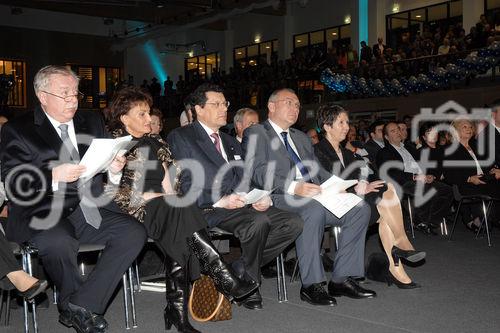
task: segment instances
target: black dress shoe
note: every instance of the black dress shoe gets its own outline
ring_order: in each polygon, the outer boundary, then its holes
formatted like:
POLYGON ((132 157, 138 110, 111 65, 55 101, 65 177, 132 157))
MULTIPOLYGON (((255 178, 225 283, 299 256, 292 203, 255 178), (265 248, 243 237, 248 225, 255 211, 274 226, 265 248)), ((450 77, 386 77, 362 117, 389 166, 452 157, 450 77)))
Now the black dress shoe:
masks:
POLYGON ((352 298, 358 299, 367 298, 371 298, 376 297, 376 293, 374 291, 366 289, 362 287, 352 278, 348 278, 348 279, 341 283, 335 283, 330 281, 328 285, 328 291, 331 296, 337 296, 335 297, 346 296, 352 298))
POLYGON ((72 327, 79 333, 102 333, 106 331, 108 324, 103 316, 95 314, 87 310, 86 309, 70 303, 67 309, 60 312, 59 321, 64 325, 68 327, 72 327))
POLYGON ((333 306, 337 305, 335 298, 331 297, 323 288, 320 283, 315 283, 306 288, 302 287, 300 291, 300 296, 301 300, 305 301, 312 305, 333 306))
POLYGON ((238 305, 241 305, 248 309, 253 310, 259 310, 263 308, 262 303, 262 298, 260 293, 258 289, 255 292, 238 303, 238 305))
POLYGON ((23 297, 28 301, 32 301, 34 297, 41 293, 46 289, 48 284, 47 281, 43 280, 38 280, 29 288, 23 292, 19 292, 18 294, 22 297, 23 297))

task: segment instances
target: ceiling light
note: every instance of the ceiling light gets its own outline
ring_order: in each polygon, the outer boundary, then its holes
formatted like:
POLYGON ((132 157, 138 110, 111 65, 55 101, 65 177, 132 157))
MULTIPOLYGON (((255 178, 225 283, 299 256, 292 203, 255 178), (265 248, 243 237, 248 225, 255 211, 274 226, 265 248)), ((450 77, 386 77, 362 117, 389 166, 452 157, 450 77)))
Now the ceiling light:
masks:
POLYGON ((338 34, 336 32, 332 32, 332 35, 335 36, 338 34))
POLYGON ((267 46, 264 48, 269 49, 270 49, 270 46, 267 46))
POLYGON ((423 16, 419 15, 414 16, 417 18, 421 18, 423 16))
POLYGON ((301 43, 302 41, 303 40, 297 39, 297 43, 301 43))
POLYGON ((351 16, 349 15, 347 15, 344 20, 345 25, 346 24, 350 24, 351 22, 351 16))
POLYGON ((237 51, 237 55, 241 55, 242 53, 240 50, 238 53, 237 51))
POLYGON ((398 3, 394 3, 392 7, 392 12, 394 13, 399 12, 399 10, 400 8, 398 3))

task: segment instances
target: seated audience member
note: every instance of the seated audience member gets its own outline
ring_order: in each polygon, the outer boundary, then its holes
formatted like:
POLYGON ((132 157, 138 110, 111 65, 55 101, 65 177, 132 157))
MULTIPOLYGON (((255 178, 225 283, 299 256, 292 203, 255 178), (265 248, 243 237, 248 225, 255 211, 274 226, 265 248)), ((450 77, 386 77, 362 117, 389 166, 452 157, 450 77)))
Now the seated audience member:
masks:
POLYGON ((182 127, 191 124, 193 121, 192 105, 190 100, 190 96, 188 96, 184 101, 184 109, 181 114, 180 117, 180 126, 182 127))
POLYGON ((245 131, 242 144, 245 155, 245 163, 252 181, 257 187, 269 190, 274 189, 271 196, 275 207, 288 211, 298 213, 304 221, 303 231, 296 241, 296 246, 302 283, 300 294, 301 299, 313 305, 327 305, 332 306, 336 304, 335 296, 346 296, 354 298, 369 298, 377 296, 375 292, 361 287, 353 277, 364 277, 364 242, 370 215, 369 206, 362 202, 353 208, 339 219, 311 197, 321 192, 320 184, 330 178, 331 174, 322 168, 315 156, 311 141, 303 132, 290 127, 297 122, 300 110, 300 102, 292 89, 281 89, 273 92, 268 100, 268 120, 260 124, 250 127, 245 131), (325 274, 320 254, 320 248, 325 226, 342 226, 342 235, 339 239, 337 252, 331 279, 328 285, 328 294, 322 287, 325 278, 325 274))
POLYGON ((236 133, 236 138, 240 144, 242 139, 244 130, 250 126, 254 124, 259 124, 259 117, 258 113, 254 110, 250 108, 240 108, 236 113, 233 119, 234 126, 236 133))
POLYGON ((384 136, 387 141, 386 146, 378 152, 376 161, 379 172, 379 176, 384 180, 397 183, 404 194, 410 195, 413 199, 415 208, 414 213, 417 224, 417 229, 428 234, 435 234, 432 228, 438 226, 442 219, 450 213, 450 209, 453 196, 451 187, 439 181, 432 175, 423 173, 422 169, 416 161, 416 157, 411 154, 402 143, 402 135, 397 123, 393 122, 389 122, 384 127, 384 136), (388 168, 381 169, 386 162, 390 163, 388 168), (428 191, 436 191, 430 198, 428 191))
MULTIPOLYGON (((181 170, 179 180, 181 193, 194 194, 197 199, 197 206, 203 210, 203 215, 210 227, 217 227, 234 234, 240 241, 242 252, 241 258, 232 264, 240 276, 253 280, 260 284, 261 278, 261 267, 277 257, 289 245, 294 242, 302 229, 302 222, 297 215, 276 208, 268 195, 251 205, 247 205, 244 196, 240 193, 249 191, 248 185, 243 178, 243 170, 241 160, 243 156, 239 142, 234 138, 220 131, 221 127, 226 125, 228 103, 220 87, 212 84, 202 84, 191 95, 196 120, 190 125, 172 130, 167 139, 174 157, 179 163, 181 170), (193 160, 202 165, 204 173, 194 175, 190 168, 193 160)), ((241 304, 249 309, 262 309, 262 298, 258 289, 255 293, 244 299, 241 304)))
POLYGON ((167 290, 166 294, 167 304, 164 311, 166 327, 173 325, 181 332, 197 332, 188 321, 187 305, 189 292, 189 281, 200 278, 200 270, 213 278, 216 288, 230 299, 243 297, 257 288, 257 284, 241 281, 232 270, 224 262, 212 243, 206 230, 208 226, 197 205, 182 206, 177 194, 178 183, 171 183, 167 170, 176 164, 171 155, 169 147, 157 133, 152 133, 152 117, 149 111, 153 101, 149 95, 134 87, 130 87, 115 93, 108 116, 109 127, 115 137, 131 134, 136 145, 126 154, 127 162, 117 191, 112 193, 117 204, 125 211, 137 218, 145 227, 149 237, 153 239, 165 257, 166 281, 167 290))
POLYGON ((425 169, 424 173, 432 175, 438 180, 441 180, 443 175, 443 165, 444 149, 438 142, 438 133, 435 123, 425 122, 419 129, 419 139, 421 146, 418 150, 419 164, 425 169))
POLYGON ((314 128, 310 128, 312 129, 307 130, 306 134, 310 139, 312 144, 314 145, 318 143, 319 142, 319 138, 318 131, 314 128))
POLYGON ((379 150, 385 146, 383 131, 384 126, 386 121, 380 120, 376 120, 369 126, 368 130, 370 138, 364 145, 364 147, 368 153, 368 157, 371 164, 375 166, 376 157, 379 150))
MULTIPOLYGON (((469 144, 474 135, 475 125, 467 118, 461 117, 452 122, 452 126, 456 131, 452 131, 453 141, 459 145, 456 148, 452 145, 445 151, 444 178, 447 183, 457 185, 460 193, 466 195, 484 194, 496 198, 500 198, 500 181, 496 178, 494 174, 490 174, 487 167, 482 166, 474 147, 469 144), (451 154, 447 151, 452 150, 451 154)), ((483 214, 481 204, 469 205, 470 211, 466 213, 470 216, 471 220, 467 219, 466 225, 471 231, 476 231, 480 224, 480 218, 483 214)), ((499 207, 494 205, 493 208, 493 220, 499 217, 498 213, 499 207)))
POLYGON ((150 124, 151 128, 151 134, 161 135, 161 132, 163 128, 163 115, 161 111, 157 108, 153 108, 150 114, 151 120, 150 124))
POLYGON ((412 129, 408 127, 405 121, 400 121, 397 123, 401 132, 402 140, 403 144, 404 144, 406 149, 410 151, 412 154, 416 155, 416 147, 415 143, 411 141, 410 133, 412 129))
POLYGON ((17 260, 13 254, 10 245, 3 232, 3 230, 0 230, 0 280, 7 278, 14 286, 18 290, 18 294, 27 300, 30 301, 39 294, 43 292, 47 287, 47 281, 43 280, 39 280, 36 278, 31 276, 22 270, 17 260))
POLYGON ((497 179, 500 179, 500 99, 493 101, 491 107, 491 117, 486 125, 481 132, 477 134, 477 138, 470 140, 476 150, 479 154, 481 160, 490 161, 488 166, 492 174, 494 174, 497 179), (483 145, 484 147, 483 152, 480 152, 479 145, 483 145))
POLYGON ((394 282, 399 288, 408 289, 421 287, 412 281, 400 263, 400 257, 413 262, 419 261, 425 258, 425 252, 416 252, 408 239, 404 227, 401 206, 393 185, 390 182, 387 186, 375 176, 368 178, 362 174, 361 170, 366 167, 366 163, 346 148, 342 147, 341 143, 347 135, 349 128, 348 112, 338 105, 326 104, 319 108, 317 114, 318 124, 322 126, 325 136, 314 148, 315 153, 322 166, 327 170, 344 179, 356 179, 360 181, 353 189, 356 194, 364 198, 371 208, 371 221, 380 223, 378 229, 381 242, 390 263, 389 268, 388 281, 389 285, 394 282))
MULTIPOLYGON (((98 112, 77 111, 79 96, 78 86, 79 80, 75 73, 66 67, 46 66, 38 71, 34 79, 34 91, 41 105, 32 112, 10 121, 2 128, 1 172, 3 180, 9 179, 11 192, 8 220, 6 224, 6 235, 9 240, 21 243, 28 242, 38 249, 38 254, 48 275, 59 291, 57 303, 60 312, 59 321, 66 326, 75 328, 76 332, 104 332, 108 326, 103 314, 122 276, 142 249, 146 239, 145 228, 132 217, 123 213, 115 203, 98 200, 104 192, 103 174, 99 173, 84 183, 78 179, 86 169, 78 163, 85 153, 92 138, 103 138, 109 136, 98 112), (79 245, 84 243, 99 244, 106 246, 86 281, 81 279, 77 259, 79 245), (32 203, 34 197, 26 197, 26 188, 39 194, 38 202, 32 203), (26 163, 40 171, 34 174, 32 168, 22 168, 26 163)), ((125 164, 124 157, 116 157, 108 169, 108 178, 114 180, 125 164)))

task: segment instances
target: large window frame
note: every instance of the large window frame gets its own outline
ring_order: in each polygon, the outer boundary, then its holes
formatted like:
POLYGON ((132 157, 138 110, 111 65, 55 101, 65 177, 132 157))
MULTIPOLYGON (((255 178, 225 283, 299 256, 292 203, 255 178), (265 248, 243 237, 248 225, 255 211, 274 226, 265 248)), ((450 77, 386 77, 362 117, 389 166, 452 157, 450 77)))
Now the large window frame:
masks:
POLYGON ((339 52, 342 48, 346 48, 351 42, 351 23, 347 24, 333 26, 322 29, 305 32, 293 35, 293 45, 294 53, 296 53, 307 50, 312 50, 318 48, 322 50, 325 55, 329 48, 334 48, 339 52))
POLYGON ((26 108, 26 62, 22 60, 12 59, 0 59, 0 89, 2 89, 0 104, 0 108, 4 106, 15 108, 26 108))
POLYGON ((220 67, 220 56, 218 52, 209 53, 200 55, 187 58, 186 57, 184 61, 185 77, 187 82, 193 79, 196 74, 198 77, 203 79, 207 77, 210 77, 213 72, 217 72, 220 67))
POLYGON ((103 109, 107 107, 115 91, 119 88, 123 78, 123 71, 121 67, 101 66, 90 65, 70 64, 66 65, 77 74, 80 79, 79 89, 84 95, 83 99, 79 102, 79 108, 84 109, 103 109))
POLYGON ((386 15, 386 29, 387 43, 389 47, 393 47, 397 45, 397 36, 402 33, 409 32, 410 34, 410 39, 413 41, 417 34, 422 31, 424 25, 427 25, 431 26, 444 20, 452 22, 453 20, 463 22, 463 9, 462 0, 451 0, 423 7, 421 7, 386 15), (442 18, 435 18, 436 10, 441 6, 446 6, 446 17, 442 18), (455 14, 459 8, 460 14, 455 14))
POLYGON ((239 67, 243 68, 247 66, 256 66, 264 63, 271 64, 272 56, 277 58, 278 50, 279 46, 278 39, 272 39, 256 43, 240 46, 233 48, 233 66, 235 67, 239 66, 239 67))

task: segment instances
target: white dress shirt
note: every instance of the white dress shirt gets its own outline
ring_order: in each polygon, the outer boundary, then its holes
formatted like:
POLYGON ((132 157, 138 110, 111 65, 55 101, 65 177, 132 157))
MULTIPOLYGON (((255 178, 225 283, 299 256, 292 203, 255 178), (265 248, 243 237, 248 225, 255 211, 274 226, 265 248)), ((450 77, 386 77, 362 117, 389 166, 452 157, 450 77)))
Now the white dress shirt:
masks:
POLYGON ((214 132, 215 133, 219 136, 219 142, 221 150, 221 153, 226 162, 228 162, 228 158, 223 145, 222 141, 220 137, 219 131, 216 132, 211 129, 200 121, 199 122, 200 124, 207 134, 212 141, 215 146, 215 139, 211 136, 214 132))

